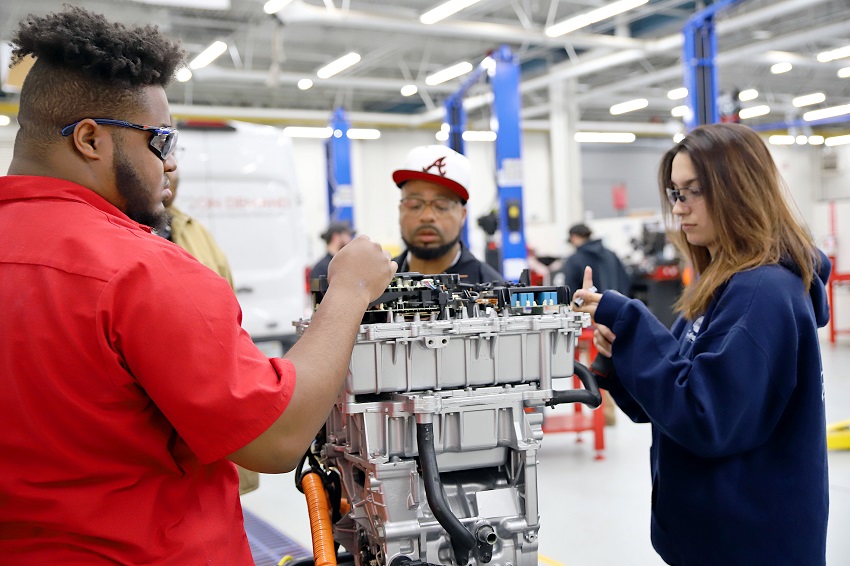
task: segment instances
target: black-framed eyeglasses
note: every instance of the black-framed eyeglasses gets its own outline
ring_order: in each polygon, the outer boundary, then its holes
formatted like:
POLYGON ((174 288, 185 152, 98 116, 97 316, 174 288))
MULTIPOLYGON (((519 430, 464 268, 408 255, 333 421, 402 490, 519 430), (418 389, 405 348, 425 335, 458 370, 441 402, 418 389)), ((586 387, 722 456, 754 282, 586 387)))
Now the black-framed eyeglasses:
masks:
MULTIPOLYGON (((149 144, 150 149, 162 160, 166 161, 173 152, 177 146, 178 130, 171 127, 140 125, 121 120, 107 119, 91 119, 96 123, 102 125, 109 125, 135 129, 151 133, 152 137, 149 144)), ((70 136, 73 132, 75 128, 82 120, 80 120, 62 128, 61 135, 64 137, 70 136)))
POLYGON ((668 200, 673 207, 678 202, 688 205, 690 205, 702 199, 703 193, 699 187, 688 187, 683 189, 667 188, 665 189, 668 200))
POLYGON ((407 197, 400 200, 400 208, 404 211, 415 214, 419 214, 423 212, 426 206, 430 206, 436 215, 441 215, 447 214, 459 205, 459 201, 455 199, 439 197, 431 200, 427 200, 416 197, 407 197))

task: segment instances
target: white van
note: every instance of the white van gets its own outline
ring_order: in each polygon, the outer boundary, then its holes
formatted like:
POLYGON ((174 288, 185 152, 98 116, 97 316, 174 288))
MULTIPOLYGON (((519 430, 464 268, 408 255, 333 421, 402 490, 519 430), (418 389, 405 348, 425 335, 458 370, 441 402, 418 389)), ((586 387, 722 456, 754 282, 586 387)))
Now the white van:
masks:
POLYGON ((296 340, 292 322, 304 316, 308 303, 305 285, 305 267, 309 262, 302 201, 297 185, 291 140, 278 128, 247 123, 190 121, 178 124, 180 153, 178 157, 180 182, 174 205, 205 224, 229 260, 238 299, 243 311, 242 325, 261 349, 269 356, 280 356, 296 340))

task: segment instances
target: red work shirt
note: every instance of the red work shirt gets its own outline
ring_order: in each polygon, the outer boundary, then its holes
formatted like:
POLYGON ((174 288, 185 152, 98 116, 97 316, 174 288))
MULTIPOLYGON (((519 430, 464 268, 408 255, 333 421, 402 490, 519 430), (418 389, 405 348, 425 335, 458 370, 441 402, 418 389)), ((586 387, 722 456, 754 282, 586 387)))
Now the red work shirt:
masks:
POLYGON ((241 312, 228 282, 192 258, 188 253, 136 223, 91 190, 67 181, 44 177, 0 176, 0 449, 0 561, 4 564, 252 564, 239 502, 236 469, 225 457, 255 439, 278 418, 291 398, 295 381, 294 367, 286 360, 265 358, 240 326, 241 312))

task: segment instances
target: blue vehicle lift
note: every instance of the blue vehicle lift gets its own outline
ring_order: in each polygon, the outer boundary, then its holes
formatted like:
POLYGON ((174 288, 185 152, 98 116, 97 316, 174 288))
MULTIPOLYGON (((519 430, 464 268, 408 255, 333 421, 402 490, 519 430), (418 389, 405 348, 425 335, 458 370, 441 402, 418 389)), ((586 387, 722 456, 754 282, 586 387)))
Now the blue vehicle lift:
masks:
MULTIPOLYGON (((495 62, 495 68, 490 75, 490 82, 493 94, 493 112, 497 126, 496 153, 496 176, 499 201, 499 227, 501 234, 501 273, 509 280, 517 280, 523 270, 527 268, 527 252, 524 231, 522 182, 520 117, 521 99, 519 88, 520 70, 519 64, 507 46, 502 46, 489 55, 495 62)), ((449 126, 448 146, 460 153, 465 153, 462 135, 466 125, 466 115, 463 105, 463 99, 468 90, 489 70, 482 62, 455 92, 445 100, 446 120, 449 126)), ((468 239, 468 226, 464 226, 464 240, 468 239)))
POLYGON ((684 42, 683 50, 684 84, 688 91, 687 104, 690 112, 686 118, 686 126, 688 131, 700 125, 717 123, 719 119, 718 106, 719 88, 715 63, 717 52, 717 43, 714 19, 718 12, 741 2, 743 0, 720 0, 692 16, 683 28, 684 42))
POLYGON ((347 222, 354 230, 353 201, 353 191, 351 175, 351 144, 347 134, 350 125, 343 109, 338 108, 333 113, 330 124, 333 133, 325 142, 327 170, 327 180, 328 214, 330 222, 347 222))

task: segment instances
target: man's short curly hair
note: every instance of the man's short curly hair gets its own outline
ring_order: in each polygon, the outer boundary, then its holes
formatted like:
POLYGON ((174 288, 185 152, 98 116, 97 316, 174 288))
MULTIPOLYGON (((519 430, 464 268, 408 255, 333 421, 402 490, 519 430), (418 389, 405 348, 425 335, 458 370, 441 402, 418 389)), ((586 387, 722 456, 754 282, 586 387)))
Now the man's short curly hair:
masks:
POLYGON ((108 21, 105 17, 78 7, 65 5, 62 11, 42 16, 28 15, 11 39, 14 45, 12 66, 29 54, 36 60, 23 83, 18 120, 21 127, 18 141, 41 149, 59 140, 59 130, 65 125, 87 117, 105 117, 123 119, 131 112, 139 110, 143 87, 151 86, 166 87, 171 81, 178 66, 184 62, 185 54, 178 42, 171 41, 154 26, 130 27, 108 21))

